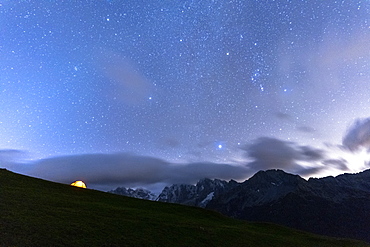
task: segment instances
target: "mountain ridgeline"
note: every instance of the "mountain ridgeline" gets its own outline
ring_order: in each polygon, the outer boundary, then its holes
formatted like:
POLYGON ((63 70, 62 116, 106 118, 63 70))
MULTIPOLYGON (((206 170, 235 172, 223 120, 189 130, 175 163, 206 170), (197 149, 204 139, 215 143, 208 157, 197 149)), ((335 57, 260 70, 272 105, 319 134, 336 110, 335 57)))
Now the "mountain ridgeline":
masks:
POLYGON ((281 170, 268 170, 259 172, 245 182, 239 183, 233 180, 229 182, 216 179, 202 179, 195 185, 177 184, 164 188, 161 194, 157 197, 157 201, 181 204, 200 207, 213 210, 234 218, 253 221, 271 222, 306 231, 330 236, 351 238, 363 240, 370 242, 370 170, 355 174, 344 174, 336 177, 312 178, 307 181, 299 176, 286 173, 281 170))

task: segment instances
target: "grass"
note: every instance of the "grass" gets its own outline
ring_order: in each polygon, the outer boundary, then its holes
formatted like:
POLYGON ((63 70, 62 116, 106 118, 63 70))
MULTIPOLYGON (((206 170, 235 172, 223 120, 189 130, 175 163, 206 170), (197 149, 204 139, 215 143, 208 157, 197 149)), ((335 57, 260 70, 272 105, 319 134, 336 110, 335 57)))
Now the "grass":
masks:
POLYGON ((98 191, 74 187, 16 174, 0 168, 0 246, 71 246, 75 245, 86 246, 269 246, 370 246, 363 242, 345 239, 336 239, 311 234, 276 225, 264 223, 252 223, 231 219, 214 212, 198 208, 143 200, 120 196, 98 191))

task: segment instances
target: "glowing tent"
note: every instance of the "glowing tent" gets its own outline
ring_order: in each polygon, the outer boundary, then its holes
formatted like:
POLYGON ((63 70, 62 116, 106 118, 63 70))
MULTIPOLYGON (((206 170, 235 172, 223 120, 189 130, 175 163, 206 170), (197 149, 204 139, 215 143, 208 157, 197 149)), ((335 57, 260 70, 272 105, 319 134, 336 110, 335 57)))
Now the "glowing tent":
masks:
POLYGON ((78 187, 82 188, 86 188, 86 186, 84 182, 82 181, 76 181, 72 183, 69 185, 78 187))

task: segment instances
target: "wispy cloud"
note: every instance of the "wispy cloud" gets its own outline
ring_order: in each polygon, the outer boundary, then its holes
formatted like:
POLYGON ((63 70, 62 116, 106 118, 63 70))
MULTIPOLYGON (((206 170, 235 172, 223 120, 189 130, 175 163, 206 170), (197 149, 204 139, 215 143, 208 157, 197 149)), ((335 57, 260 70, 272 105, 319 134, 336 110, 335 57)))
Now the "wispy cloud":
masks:
POLYGON ((367 119, 359 119, 354 122, 349 128, 343 138, 342 142, 343 146, 347 148, 352 151, 355 151, 362 147, 368 149, 370 148, 370 118, 365 118, 367 119))
POLYGON ((314 173, 318 172, 322 167, 316 164, 315 169, 301 165, 300 162, 308 162, 315 164, 326 156, 324 150, 317 149, 307 146, 300 146, 292 142, 289 142, 269 137, 262 137, 247 145, 241 148, 246 152, 246 156, 254 160, 248 164, 248 168, 256 171, 260 170, 275 169, 283 169, 292 172, 303 173, 307 176, 308 169, 314 173))
MULTIPOLYGON (((154 157, 138 155, 129 153, 89 154, 62 156, 42 159, 25 162, 26 152, 19 150, 0 150, 0 160, 3 167, 25 174, 53 181, 64 183, 70 183, 75 180, 84 180, 90 188, 109 189, 120 186, 133 187, 141 186, 148 187, 158 184, 167 185, 177 183, 183 183, 192 184, 203 178, 211 178, 244 180, 259 170, 280 169, 306 177, 313 176, 334 170, 339 172, 352 171, 351 164, 347 158, 340 153, 354 156, 353 151, 361 147, 370 148, 370 117, 355 122, 343 136, 343 146, 325 146, 321 149, 299 144, 270 137, 260 137, 237 149, 243 153, 245 159, 240 159, 232 164, 204 162, 195 162, 173 163, 154 157)), ((177 147, 178 142, 169 141, 168 146, 177 147)))

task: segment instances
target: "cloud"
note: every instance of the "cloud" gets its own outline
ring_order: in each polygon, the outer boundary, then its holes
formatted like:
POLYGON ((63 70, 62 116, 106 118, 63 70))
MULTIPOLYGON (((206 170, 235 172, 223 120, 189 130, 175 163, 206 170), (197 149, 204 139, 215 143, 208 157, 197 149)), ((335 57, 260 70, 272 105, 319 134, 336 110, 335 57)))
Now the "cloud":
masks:
POLYGON ((296 129, 301 132, 308 133, 314 133, 315 131, 316 130, 312 127, 308 126, 303 126, 303 125, 301 126, 297 126, 296 129))
POLYGON ((310 161, 314 161, 323 159, 324 157, 324 151, 322 150, 313 148, 309 146, 299 146, 298 149, 301 155, 301 159, 300 160, 310 161))
POLYGON ((177 148, 181 146, 181 142, 177 139, 173 137, 168 137, 170 138, 166 138, 160 141, 160 145, 161 144, 166 148, 177 148))
POLYGON ((256 140, 251 144, 245 146, 241 148, 247 152, 247 156, 254 159, 254 161, 248 165, 253 168, 257 169, 283 168, 285 168, 292 166, 297 158, 297 152, 292 148, 290 143, 286 142, 273 138, 265 137, 261 137, 256 140))
POLYGON ((4 161, 8 162, 16 160, 23 157, 28 153, 26 152, 21 150, 11 149, 2 149, 4 150, 0 150, 0 161, 4 162, 4 161))
POLYGON ((264 170, 276 168, 283 169, 292 172, 296 172, 301 174, 312 173, 316 172, 320 169, 318 165, 306 168, 305 166, 299 164, 299 162, 310 162, 315 164, 324 158, 324 151, 307 146, 299 146, 292 142, 283 141, 275 138, 266 137, 262 137, 257 139, 252 143, 243 147, 243 149, 248 157, 254 160, 248 164, 249 169, 257 170, 264 170))
POLYGON ((139 156, 123 153, 119 153, 115 154, 88 154, 65 156, 55 157, 41 160, 35 163, 33 171, 34 174, 50 180, 64 183, 68 183, 74 180, 79 179, 85 180, 85 182, 95 184, 114 184, 119 182, 134 183, 147 183, 154 182, 161 179, 163 175, 162 172, 164 167, 168 165, 165 161, 151 157, 139 156))
POLYGON ((278 112, 276 112, 275 115, 275 117, 282 120, 293 121, 293 117, 290 115, 286 113, 278 112))
POLYGON ((93 188, 106 190, 120 186, 130 187, 143 186, 151 186, 155 184, 194 183, 203 178, 218 178, 227 180, 232 179, 244 179, 248 174, 248 169, 243 166, 237 166, 204 162, 180 164, 173 164, 157 158, 146 156, 142 156, 125 153, 117 153, 113 154, 89 154, 66 156, 57 157, 40 160, 32 164, 33 169, 28 172, 29 175, 57 182, 65 183, 69 184, 75 180, 82 180, 87 183, 88 187, 93 188))
POLYGON ((4 150, 0 150, 0 167, 3 167, 8 169, 21 171, 24 172, 28 167, 21 163, 26 159, 29 158, 29 153, 25 151, 21 150, 11 149, 2 149, 4 150))
MULTIPOLYGON (((285 75, 292 75, 296 73, 297 69, 307 72, 299 79, 304 85, 299 89, 311 93, 305 97, 310 98, 310 102, 318 102, 327 104, 331 98, 327 97, 327 92, 339 91, 344 80, 366 83, 366 77, 357 71, 363 71, 364 66, 367 66, 367 62, 370 56, 370 44, 368 41, 370 38, 370 32, 363 32, 362 27, 353 28, 349 36, 347 32, 343 33, 337 31, 338 27, 329 25, 322 38, 322 42, 316 42, 309 45, 306 40, 297 40, 296 37, 291 37, 295 42, 295 46, 291 48, 291 44, 283 41, 278 46, 278 63, 276 67, 277 72, 275 77, 284 79, 285 85, 295 88, 296 80, 293 76, 288 77, 285 75), (346 76, 343 76, 343 71, 347 71, 346 76), (305 46, 305 49, 300 48, 305 46)), ((300 93, 290 95, 298 100, 301 95, 300 93)), ((284 100, 286 96, 281 98, 284 100)))
POLYGON ((324 165, 328 165, 333 166, 343 171, 348 171, 349 169, 347 165, 347 161, 344 159, 330 159, 328 160, 324 160, 323 163, 324 165))
POLYGON ((226 180, 235 179, 244 179, 248 176, 251 175, 249 170, 246 167, 226 164, 222 164, 207 162, 197 162, 181 165, 173 165, 170 171, 171 183, 178 183, 178 181, 183 181, 180 183, 194 183, 198 181, 203 178, 217 178, 226 180))
MULTIPOLYGON (((289 114, 280 112, 277 112, 273 115, 278 119, 287 122, 295 123, 296 122, 293 116, 289 114)), ((313 133, 316 131, 314 127, 303 125, 297 125, 300 123, 296 123, 296 130, 300 132, 307 133, 313 133)))
POLYGON ((295 173, 299 174, 299 175, 304 177, 311 176, 317 174, 326 168, 322 166, 315 166, 313 167, 297 167, 295 171, 295 173))
POLYGON ((108 90, 111 92, 110 97, 117 99, 129 105, 136 105, 144 102, 148 99, 152 92, 152 88, 151 84, 148 80, 139 70, 134 64, 134 63, 127 58, 111 51, 106 50, 102 52, 101 56, 97 65, 101 70, 106 77, 111 80, 111 88, 108 90))
POLYGON ((343 146, 350 150, 351 151, 355 151, 361 148, 362 147, 369 149, 370 147, 370 118, 365 118, 367 119, 357 119, 349 128, 343 138, 342 142, 343 146))

